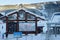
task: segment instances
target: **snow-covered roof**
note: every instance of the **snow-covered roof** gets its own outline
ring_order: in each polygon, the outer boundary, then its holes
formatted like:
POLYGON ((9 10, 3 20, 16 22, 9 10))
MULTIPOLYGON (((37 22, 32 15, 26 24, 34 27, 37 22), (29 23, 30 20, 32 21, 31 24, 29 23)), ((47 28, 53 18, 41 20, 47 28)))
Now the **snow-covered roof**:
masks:
MULTIPOLYGON (((35 15, 37 17, 41 17, 39 18, 45 19, 45 17, 38 15, 26 9, 22 8, 24 10, 29 13, 35 15)), ((6 14, 7 17, 10 13, 11 14, 15 12, 17 12, 22 9, 18 9, 19 10, 15 10, 6 14)))

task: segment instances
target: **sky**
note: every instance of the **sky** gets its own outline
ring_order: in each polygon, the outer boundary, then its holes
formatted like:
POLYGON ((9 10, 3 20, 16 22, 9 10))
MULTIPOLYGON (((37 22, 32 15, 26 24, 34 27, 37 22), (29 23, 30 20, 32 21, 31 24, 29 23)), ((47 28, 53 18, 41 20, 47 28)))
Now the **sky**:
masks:
POLYGON ((51 1, 59 1, 57 0, 0 0, 0 5, 4 5, 15 4, 26 4, 29 3, 27 4, 34 3, 44 2, 51 1))

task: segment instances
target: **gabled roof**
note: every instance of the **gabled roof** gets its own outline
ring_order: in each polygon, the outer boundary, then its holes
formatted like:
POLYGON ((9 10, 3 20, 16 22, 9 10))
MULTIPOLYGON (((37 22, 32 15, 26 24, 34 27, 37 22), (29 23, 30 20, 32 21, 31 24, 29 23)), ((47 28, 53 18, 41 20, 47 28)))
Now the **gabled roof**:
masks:
POLYGON ((11 14, 15 12, 18 12, 20 10, 24 10, 24 11, 36 16, 37 17, 38 17, 45 20, 45 17, 38 15, 37 14, 30 11, 26 9, 17 9, 19 10, 15 10, 6 14, 7 17, 10 13, 11 14))

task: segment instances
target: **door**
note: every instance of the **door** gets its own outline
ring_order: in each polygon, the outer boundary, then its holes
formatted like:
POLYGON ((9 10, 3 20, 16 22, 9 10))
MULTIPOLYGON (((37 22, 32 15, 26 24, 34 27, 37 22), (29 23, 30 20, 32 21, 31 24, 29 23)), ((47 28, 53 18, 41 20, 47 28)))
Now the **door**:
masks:
POLYGON ((17 22, 13 21, 14 22, 8 22, 8 28, 7 32, 10 33, 16 32, 17 30, 17 22))

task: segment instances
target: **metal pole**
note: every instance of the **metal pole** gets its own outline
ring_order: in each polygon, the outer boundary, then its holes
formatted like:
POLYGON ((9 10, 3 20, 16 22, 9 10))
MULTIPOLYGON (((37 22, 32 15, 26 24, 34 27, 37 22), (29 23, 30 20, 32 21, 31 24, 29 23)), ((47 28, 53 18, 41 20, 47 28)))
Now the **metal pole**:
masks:
POLYGON ((56 23, 55 25, 55 38, 56 36, 56 23))

